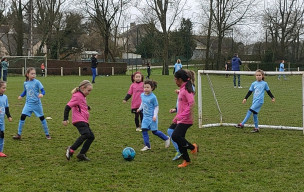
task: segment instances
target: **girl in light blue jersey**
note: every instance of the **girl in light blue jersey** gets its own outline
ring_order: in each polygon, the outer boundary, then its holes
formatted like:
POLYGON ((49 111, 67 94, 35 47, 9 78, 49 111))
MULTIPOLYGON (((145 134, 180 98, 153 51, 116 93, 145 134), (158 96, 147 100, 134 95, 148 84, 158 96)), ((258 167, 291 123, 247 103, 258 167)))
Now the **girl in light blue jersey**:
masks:
POLYGON ((145 145, 141 150, 142 151, 146 151, 151 149, 149 138, 148 131, 151 130, 153 134, 165 141, 165 147, 168 148, 170 144, 170 137, 167 136, 162 132, 158 130, 158 113, 159 109, 158 102, 156 97, 152 91, 156 88, 157 84, 155 81, 150 80, 146 80, 144 83, 144 93, 141 94, 141 104, 137 112, 143 111, 142 129, 142 133, 145 145))
POLYGON ((4 144, 4 140, 5 122, 5 114, 7 117, 9 122, 13 121, 12 120, 12 118, 10 114, 9 109, 8 99, 6 95, 4 93, 6 90, 6 82, 0 80, 0 157, 6 157, 6 156, 3 152, 4 144))
POLYGON ((27 69, 26 74, 26 79, 24 83, 24 90, 20 96, 18 98, 20 101, 25 95, 26 97, 26 102, 22 111, 22 114, 19 122, 17 135, 12 138, 15 139, 21 139, 22 130, 27 116, 30 117, 33 112, 40 119, 47 139, 51 139, 48 128, 46 120, 44 116, 41 100, 41 98, 45 95, 45 91, 43 86, 40 81, 35 79, 36 75, 36 71, 35 68, 31 67, 27 69))
POLYGON ((259 132, 258 121, 258 113, 260 110, 264 102, 264 92, 266 91, 269 96, 271 97, 273 103, 274 101, 275 103, 275 99, 270 90, 268 86, 267 82, 264 81, 264 74, 263 70, 259 69, 255 72, 256 81, 252 83, 247 94, 243 100, 243 104, 247 102, 248 97, 252 94, 252 91, 254 93, 253 98, 252 104, 246 115, 246 116, 242 122, 235 126, 238 128, 243 128, 245 124, 250 117, 253 112, 253 117, 255 126, 254 130, 251 132, 255 133, 259 132))
POLYGON ((179 59, 177 59, 177 61, 174 66, 173 73, 174 75, 178 70, 182 69, 182 67, 181 60, 179 59))

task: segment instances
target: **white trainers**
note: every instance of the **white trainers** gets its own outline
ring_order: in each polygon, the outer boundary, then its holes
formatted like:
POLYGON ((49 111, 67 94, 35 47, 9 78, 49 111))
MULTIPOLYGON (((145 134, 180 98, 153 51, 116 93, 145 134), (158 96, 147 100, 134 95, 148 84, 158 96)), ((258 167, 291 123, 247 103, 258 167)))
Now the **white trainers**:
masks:
POLYGON ((142 129, 138 127, 137 129, 136 127, 136 131, 141 132, 142 130, 142 129))
POLYGON ((142 148, 141 151, 146 151, 152 149, 146 146, 142 148))
POLYGON ((238 86, 238 88, 242 88, 242 86, 238 86))
POLYGON ((168 138, 165 142, 165 148, 168 148, 170 145, 170 137, 168 137, 168 138))

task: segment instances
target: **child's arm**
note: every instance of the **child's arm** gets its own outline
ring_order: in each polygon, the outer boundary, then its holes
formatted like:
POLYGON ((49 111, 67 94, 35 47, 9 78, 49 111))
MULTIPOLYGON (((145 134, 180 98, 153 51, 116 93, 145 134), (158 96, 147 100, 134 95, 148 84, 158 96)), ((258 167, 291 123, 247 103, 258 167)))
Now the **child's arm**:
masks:
POLYGON ((159 106, 156 106, 154 109, 153 121, 156 121, 158 114, 159 110, 159 106))
POLYGON ((269 96, 271 97, 273 103, 274 101, 275 103, 275 99, 273 95, 269 89, 268 91, 266 91, 269 96))
POLYGON ((126 103, 132 96, 133 95, 127 94, 123 100, 123 103, 126 103))
POLYGON ((247 100, 252 93, 253 92, 249 90, 242 102, 243 104, 246 103, 247 100))
POLYGON ((10 114, 9 107, 5 107, 5 113, 10 123, 12 120, 12 118, 10 114))
POLYGON ((67 126, 68 122, 68 119, 69 113, 71 109, 72 108, 68 105, 67 104, 64 110, 64 118, 63 122, 62 122, 64 126, 67 126))
POLYGON ((141 111, 143 109, 142 102, 141 103, 141 104, 139 108, 137 109, 137 113, 141 111))

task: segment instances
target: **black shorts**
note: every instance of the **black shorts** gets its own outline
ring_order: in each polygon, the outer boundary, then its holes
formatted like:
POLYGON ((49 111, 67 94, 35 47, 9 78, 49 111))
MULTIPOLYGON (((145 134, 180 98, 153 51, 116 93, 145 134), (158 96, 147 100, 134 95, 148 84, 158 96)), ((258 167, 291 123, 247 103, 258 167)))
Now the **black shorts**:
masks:
POLYGON ((137 109, 139 108, 133 108, 135 109, 131 109, 131 113, 137 113, 137 109))

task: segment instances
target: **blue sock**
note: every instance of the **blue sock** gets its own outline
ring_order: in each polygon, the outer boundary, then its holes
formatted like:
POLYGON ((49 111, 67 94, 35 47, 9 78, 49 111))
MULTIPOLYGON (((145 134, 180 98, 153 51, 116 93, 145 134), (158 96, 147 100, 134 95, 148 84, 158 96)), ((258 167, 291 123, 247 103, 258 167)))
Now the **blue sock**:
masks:
POLYGON ((0 152, 3 152, 4 142, 4 138, 0 138, 0 152))
POLYGON ((144 130, 142 130, 142 133, 144 141, 145 146, 146 146, 150 148, 152 147, 150 147, 149 138, 148 131, 144 130))
POLYGON ((171 140, 172 143, 177 152, 179 152, 179 151, 177 143, 172 140, 172 134, 174 131, 174 129, 168 129, 167 132, 168 135, 170 136, 171 140))
POLYGON ((244 119, 241 124, 243 125, 247 122, 250 117, 252 113, 249 109, 244 119))
POLYGON ((21 135, 22 133, 23 125, 24 127, 25 120, 19 120, 18 131, 18 135, 21 135))
POLYGON ((42 120, 44 121, 41 121, 44 131, 46 135, 49 135, 49 132, 46 119, 42 120))
POLYGON ((152 131, 152 133, 160 138, 165 141, 168 140, 168 136, 167 136, 162 132, 158 130, 154 131, 152 131))
POLYGON ((255 124, 255 128, 258 128, 258 115, 257 114, 253 114, 254 124, 255 124))

